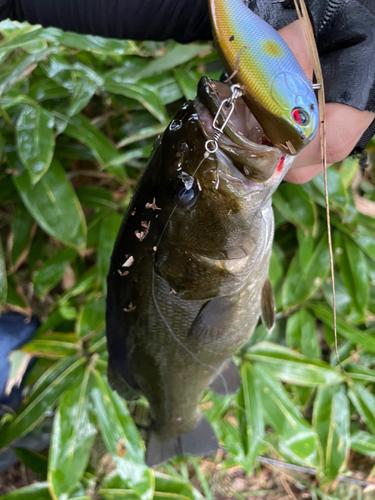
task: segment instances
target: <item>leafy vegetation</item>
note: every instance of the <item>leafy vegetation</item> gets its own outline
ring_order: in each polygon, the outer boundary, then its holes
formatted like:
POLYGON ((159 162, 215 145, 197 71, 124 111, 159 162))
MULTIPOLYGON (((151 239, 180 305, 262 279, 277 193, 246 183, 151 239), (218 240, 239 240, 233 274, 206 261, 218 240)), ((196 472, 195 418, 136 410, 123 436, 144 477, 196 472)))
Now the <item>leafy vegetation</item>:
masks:
MULTIPOLYGON (((174 43, 135 43, 74 34, 5 21, 0 24, 2 39, 0 46, 0 201, 1 205, 0 302, 4 309, 34 313, 44 320, 35 337, 22 351, 38 358, 27 378, 27 397, 17 415, 5 415, 0 433, 0 447, 6 447, 36 428, 55 410, 49 457, 18 449, 18 457, 37 472, 42 482, 6 494, 3 500, 44 499, 186 499, 213 498, 212 476, 199 460, 178 460, 156 472, 144 465, 144 443, 129 411, 138 421, 148 407, 143 400, 129 408, 109 387, 106 378, 107 358, 104 325, 106 276, 112 247, 124 212, 156 136, 162 132, 184 99, 193 98, 201 73, 218 78, 221 69, 209 45, 180 46, 174 43)), ((283 184, 274 196, 276 231, 270 274, 276 297, 279 322, 269 335, 261 324, 237 357, 243 384, 237 396, 219 398, 208 392, 201 405, 227 452, 218 459, 222 471, 240 466, 249 474, 258 467, 256 456, 263 455, 316 470, 318 483, 299 481, 313 499, 366 498, 361 488, 344 490, 334 479, 340 474, 365 479, 375 465, 375 186, 370 168, 363 175, 356 159, 348 159, 330 169, 328 176, 335 257, 339 355, 346 374, 341 371, 334 353, 333 319, 322 176, 302 186, 283 184)), ((374 162, 375 140, 368 146, 374 162)))

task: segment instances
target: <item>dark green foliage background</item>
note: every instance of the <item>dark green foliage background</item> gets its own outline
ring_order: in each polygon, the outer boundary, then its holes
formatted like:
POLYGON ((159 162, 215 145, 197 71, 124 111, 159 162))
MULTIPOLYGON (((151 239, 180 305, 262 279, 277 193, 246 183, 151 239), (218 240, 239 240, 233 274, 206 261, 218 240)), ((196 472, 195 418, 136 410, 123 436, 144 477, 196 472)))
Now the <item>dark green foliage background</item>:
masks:
MULTIPOLYGON (((0 204, 1 235, 0 258, 0 302, 4 309, 36 313, 44 322, 33 341, 22 350, 39 358, 28 378, 28 397, 17 415, 6 415, 0 433, 0 447, 5 447, 42 424, 50 410, 56 409, 48 459, 19 450, 19 457, 40 473, 43 482, 5 495, 3 499, 85 499, 100 494, 104 500, 123 498, 156 498, 199 499, 202 495, 190 484, 186 464, 195 469, 205 498, 211 498, 209 484, 193 459, 165 467, 162 473, 149 470, 144 464, 144 445, 124 402, 108 386, 105 373, 107 356, 104 333, 105 283, 111 250, 123 215, 156 136, 162 132, 184 99, 194 98, 198 81, 202 73, 218 79, 221 70, 211 46, 199 44, 180 46, 174 43, 134 43, 80 35, 5 21, 0 26, 0 204), (117 466, 109 472, 103 465, 104 450, 96 461, 99 441, 117 466)), ((340 358, 347 375, 338 368, 334 349, 328 252, 322 176, 303 186, 283 184, 274 196, 276 231, 270 274, 277 300, 278 322, 271 335, 260 325, 237 357, 243 382, 239 395, 220 399, 207 392, 202 406, 228 453, 221 467, 241 466, 250 473, 258 455, 264 454, 317 470, 320 487, 308 486, 315 498, 337 498, 334 493, 321 493, 338 474, 350 475, 363 456, 367 457, 366 473, 370 473, 375 452, 375 221, 373 216, 375 203, 375 189, 371 169, 364 178, 355 159, 348 159, 330 169, 328 176, 334 244, 340 358)), ((375 151, 375 142, 369 145, 369 151, 375 151)))

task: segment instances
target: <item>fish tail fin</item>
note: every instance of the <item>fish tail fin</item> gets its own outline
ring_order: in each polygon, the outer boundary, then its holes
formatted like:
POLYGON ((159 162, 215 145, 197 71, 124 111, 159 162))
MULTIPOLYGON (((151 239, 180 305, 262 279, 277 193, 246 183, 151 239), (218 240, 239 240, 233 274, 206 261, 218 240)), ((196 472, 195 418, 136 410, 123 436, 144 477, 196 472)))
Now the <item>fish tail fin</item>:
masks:
POLYGON ((187 433, 171 439, 162 440, 154 430, 151 430, 147 444, 146 457, 146 462, 148 466, 159 465, 171 459, 181 455, 203 456, 212 454, 216 452, 219 446, 216 436, 210 424, 203 415, 200 420, 193 430, 187 433))

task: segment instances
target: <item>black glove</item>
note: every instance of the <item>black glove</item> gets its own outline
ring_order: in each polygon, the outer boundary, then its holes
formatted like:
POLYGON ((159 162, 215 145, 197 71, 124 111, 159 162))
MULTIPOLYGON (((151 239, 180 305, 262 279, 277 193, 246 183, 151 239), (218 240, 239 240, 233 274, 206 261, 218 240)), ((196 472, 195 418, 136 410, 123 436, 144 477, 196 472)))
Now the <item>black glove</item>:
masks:
MULTIPOLYGON (((211 30, 209 21, 207 0, 94 0, 11 0, 0 0, 0 20, 9 17, 14 20, 24 21, 45 26, 53 26, 72 31, 110 37, 140 40, 164 40, 172 38, 182 43, 211 39, 211 30)), ((307 0, 314 24, 314 28, 324 76, 327 102, 343 103, 362 110, 375 111, 375 0, 307 0)), ((283 27, 297 19, 293 0, 244 0, 252 10, 276 29, 283 27)), ((354 152, 361 152, 375 132, 375 120, 357 144, 354 152)))

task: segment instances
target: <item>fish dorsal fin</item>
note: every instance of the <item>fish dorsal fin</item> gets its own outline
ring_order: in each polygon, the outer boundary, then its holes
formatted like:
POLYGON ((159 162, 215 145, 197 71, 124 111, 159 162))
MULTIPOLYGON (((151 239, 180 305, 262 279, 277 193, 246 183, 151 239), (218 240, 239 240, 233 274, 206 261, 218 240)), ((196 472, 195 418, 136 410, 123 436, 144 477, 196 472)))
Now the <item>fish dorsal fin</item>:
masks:
POLYGON ((275 300, 271 283, 270 282, 268 277, 263 286, 261 294, 261 318, 264 325, 270 332, 275 325, 275 321, 276 309, 275 300))

